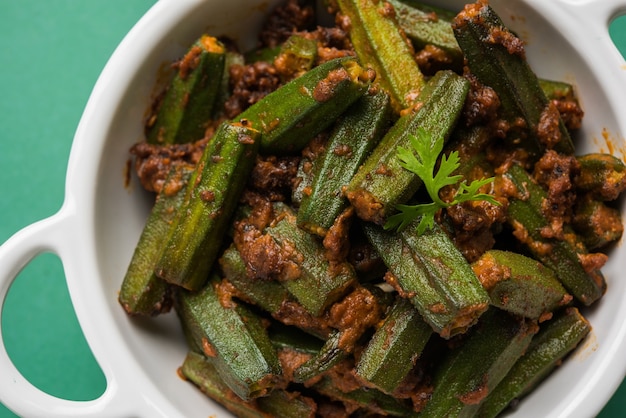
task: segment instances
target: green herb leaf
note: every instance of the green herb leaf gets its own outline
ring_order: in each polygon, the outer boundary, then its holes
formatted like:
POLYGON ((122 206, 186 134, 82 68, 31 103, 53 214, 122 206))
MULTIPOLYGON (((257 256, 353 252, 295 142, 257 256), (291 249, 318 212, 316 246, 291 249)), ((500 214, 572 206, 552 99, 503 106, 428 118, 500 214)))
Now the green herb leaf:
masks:
POLYGON ((435 173, 438 160, 444 146, 444 138, 433 138, 424 128, 419 128, 416 135, 409 136, 412 149, 398 147, 397 154, 402 167, 418 175, 423 182, 432 202, 413 205, 397 205, 398 213, 389 217, 384 225, 384 229, 403 229, 415 220, 420 218, 417 228, 418 234, 422 234, 428 229, 434 227, 436 213, 441 209, 455 205, 463 202, 484 200, 495 205, 500 204, 492 195, 478 192, 482 187, 492 182, 495 178, 487 178, 474 181, 468 185, 461 175, 452 175, 460 167, 460 159, 457 151, 451 152, 448 156, 442 155, 438 169, 435 173), (439 197, 439 192, 444 186, 458 185, 458 190, 452 201, 446 202, 439 197))

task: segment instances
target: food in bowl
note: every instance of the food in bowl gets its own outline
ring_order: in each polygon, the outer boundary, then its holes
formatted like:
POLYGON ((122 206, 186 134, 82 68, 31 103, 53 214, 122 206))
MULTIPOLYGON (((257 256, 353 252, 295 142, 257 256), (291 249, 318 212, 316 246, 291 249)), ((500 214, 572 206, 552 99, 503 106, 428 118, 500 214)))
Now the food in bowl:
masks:
POLYGON ((132 148, 141 182, 158 196, 119 296, 128 314, 154 315, 175 305, 191 349, 180 373, 239 416, 303 416, 341 414, 423 415, 496 414, 545 376, 545 370, 523 377, 523 383, 509 389, 504 383, 537 367, 540 353, 556 341, 568 343, 541 366, 550 369, 585 338, 591 327, 580 311, 601 299, 606 285, 600 269, 607 257, 601 250, 621 237, 622 220, 612 205, 624 188, 622 162, 603 153, 575 157, 570 133, 579 128, 582 112, 567 83, 539 80, 526 64, 522 41, 504 27, 486 1, 470 5, 453 17, 440 10, 394 2, 368 3, 336 1, 337 27, 310 27, 313 9, 290 1, 271 15, 268 26, 261 32, 262 48, 244 54, 230 49, 228 40, 203 36, 176 65, 176 75, 148 118, 146 140, 132 148), (185 126, 185 113, 196 108, 194 87, 200 84, 216 106, 200 111, 214 116, 180 144, 164 144, 185 126), (414 40, 405 20, 416 14, 424 25, 447 23, 448 46, 414 40), (596 192, 612 178, 616 178, 610 199, 596 192), (221 71, 194 78, 194 72, 218 67, 221 71), (135 268, 149 285, 130 280, 135 268), (581 214, 584 210, 599 210, 599 218, 581 214), (502 387, 508 390, 502 400, 497 398, 502 387))

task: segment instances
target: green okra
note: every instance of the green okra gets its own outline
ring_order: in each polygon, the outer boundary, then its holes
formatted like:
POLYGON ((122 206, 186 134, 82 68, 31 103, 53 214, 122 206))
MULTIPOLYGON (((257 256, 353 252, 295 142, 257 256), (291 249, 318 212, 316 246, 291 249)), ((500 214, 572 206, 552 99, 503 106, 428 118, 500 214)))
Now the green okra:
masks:
POLYGON ((395 398, 373 388, 360 388, 350 391, 345 392, 340 390, 333 382, 331 378, 323 376, 319 382, 311 387, 321 394, 340 401, 352 408, 358 408, 362 410, 365 416, 371 416, 367 414, 374 414, 374 416, 387 416, 408 418, 419 416, 414 412, 410 403, 405 400, 395 398))
POLYGON ((542 208, 547 195, 544 189, 533 180, 523 167, 514 163, 502 176, 514 186, 517 191, 514 196, 510 196, 507 214, 507 221, 516 232, 515 234, 529 250, 536 259, 555 272, 557 277, 567 291, 584 304, 589 305, 600 298, 606 290, 606 283, 603 275, 599 268, 594 266, 587 268, 583 265, 582 261, 588 252, 581 240, 571 229, 568 225, 564 225, 564 239, 546 238, 542 233, 542 229, 549 227, 549 223, 544 216, 542 208))
POLYGON ((348 353, 340 347, 341 331, 333 331, 319 351, 310 359, 298 367, 294 372, 294 382, 303 383, 322 374, 346 358, 348 353))
POLYGON ((280 46, 280 50, 273 62, 283 77, 288 76, 288 79, 300 76, 311 69, 315 65, 317 58, 317 41, 298 34, 293 34, 280 46))
POLYGON ((167 236, 170 223, 173 219, 184 198, 184 188, 194 168, 186 165, 174 165, 170 171, 164 184, 155 201, 142 232, 124 277, 118 298, 120 303, 128 314, 135 315, 151 316, 170 310, 172 303, 171 290, 170 285, 155 274, 155 266, 161 254, 161 248, 167 236))
POLYGON ((253 402, 243 400, 233 392, 223 381, 212 362, 209 361, 205 356, 198 352, 190 351, 186 356, 180 369, 182 376, 201 390, 205 394, 222 405, 227 409, 241 418, 270 418, 267 414, 260 411, 253 402))
POLYGON ((397 298, 381 325, 375 332, 362 353, 355 367, 357 376, 366 381, 383 392, 391 394, 407 376, 414 366, 416 361, 420 356, 432 333, 432 328, 421 317, 413 305, 407 299, 397 298))
POLYGON ((215 120, 223 117, 225 110, 224 106, 232 94, 232 90, 231 86, 232 80, 230 72, 231 66, 244 65, 245 63, 245 58, 243 54, 235 51, 226 51, 224 61, 224 70, 221 81, 220 89, 214 106, 213 119, 215 120))
POLYGON ((263 151, 277 153, 294 152, 300 150, 316 135, 325 129, 356 100, 363 95, 370 85, 373 77, 372 72, 360 66, 353 57, 333 59, 315 67, 306 73, 283 85, 248 108, 236 117, 240 121, 244 121, 262 133, 261 147, 263 151))
POLYGON ((440 294, 436 290, 430 281, 429 274, 421 262, 413 256, 411 248, 406 244, 398 234, 391 233, 376 225, 365 222, 362 227, 366 236, 375 249, 381 256, 389 271, 385 277, 387 281, 392 280, 392 285, 405 297, 409 298, 427 323, 439 334, 451 335, 457 333, 452 331, 454 320, 455 322, 454 312, 448 308, 448 301, 440 294))
MULTIPOLYGON (((264 310, 277 320, 282 322, 291 320, 296 314, 290 309, 300 309, 304 310, 281 283, 273 280, 261 280, 249 277, 243 259, 236 246, 232 245, 224 251, 219 260, 219 264, 226 280, 230 282, 242 296, 245 301, 257 306, 264 310)), ((299 326, 303 331, 320 338, 326 338, 327 332, 320 323, 305 321, 299 326)))
POLYGON ((310 193, 314 176, 316 163, 319 159, 319 154, 315 153, 303 153, 299 162, 296 174, 296 183, 293 188, 291 198, 292 202, 295 206, 299 206, 302 202, 306 194, 310 193))
MULTIPOLYGON (((443 153, 447 155, 454 151, 458 153, 460 160, 460 167, 455 171, 462 174, 471 172, 471 167, 468 168, 464 165, 470 160, 474 159, 478 162, 482 160, 486 160, 485 150, 492 139, 492 134, 487 126, 481 125, 473 125, 469 127, 459 124, 452 134, 449 141, 444 148, 443 153)), ((480 164, 485 166, 486 162, 480 164)), ((494 171, 492 169, 487 171, 494 171)))
POLYGON ((617 208, 610 206, 604 201, 598 200, 589 195, 586 195, 577 199, 572 220, 572 226, 589 251, 599 250, 614 242, 617 242, 623 234, 624 226, 622 222, 621 213, 617 208))
POLYGON ((359 169, 346 188, 345 193, 360 218, 383 225, 388 215, 394 212, 396 205, 404 203, 413 196, 422 185, 422 180, 414 173, 403 168, 397 154, 398 147, 410 149, 410 135, 416 135, 418 128, 422 128, 434 138, 448 138, 455 126, 466 99, 469 89, 469 81, 451 71, 440 71, 431 78, 422 91, 418 99, 421 104, 418 110, 410 112, 403 116, 392 126, 359 169))
POLYGON ((433 380, 434 389, 431 397, 421 412, 419 417, 470 417, 474 415, 488 394, 493 390, 525 352, 538 328, 534 322, 514 317, 492 307, 481 319, 461 345, 451 350, 437 367, 433 380))
POLYGON ((296 175, 297 182, 295 186, 292 191, 292 201, 294 205, 298 206, 301 202, 303 197, 307 190, 310 190, 310 187, 313 176, 312 169, 312 163, 308 159, 302 158, 299 163, 296 175))
POLYGON ((146 130, 146 138, 148 142, 155 144, 166 144, 192 142, 203 138, 208 123, 214 115, 216 102, 221 93, 225 63, 226 50, 223 44, 215 38, 204 34, 200 39, 193 44, 186 54, 178 64, 177 70, 156 111, 148 120, 146 130))
MULTIPOLYGON (((408 243, 403 235, 389 232, 374 224, 366 223, 363 228, 368 239, 380 254, 391 274, 386 277, 402 296, 410 300, 424 319, 436 333, 445 338, 466 332, 489 306, 489 298, 466 261, 451 242, 446 242, 445 233, 437 226, 432 233, 442 235, 438 237, 429 237, 424 234, 422 242, 415 238, 409 238, 408 243), (431 248, 419 256, 418 252, 424 250, 423 245, 436 245, 440 248, 431 248), (457 280, 461 285, 454 289, 457 280)), ((410 226, 404 230, 415 233, 415 228, 410 226)))
POLYGON ((268 327, 268 334, 276 350, 286 350, 313 356, 319 353, 323 346, 324 340, 305 332, 300 327, 285 325, 275 321, 268 327))
POLYGON ((458 13, 454 10, 442 7, 434 6, 426 3, 421 0, 398 0, 403 4, 419 10, 426 13, 432 13, 436 15, 438 19, 446 21, 451 22, 458 13))
POLYGON ((269 418, 278 416, 288 418, 311 418, 315 417, 316 405, 309 397, 297 396, 284 390, 274 390, 267 395, 248 402, 240 398, 224 383, 212 363, 200 353, 189 352, 186 357, 180 370, 183 376, 198 387, 204 393, 224 406, 238 417, 243 418, 269 418))
POLYGON ((538 80, 540 87, 546 96, 550 100, 563 100, 572 101, 578 103, 578 99, 572 84, 562 81, 555 80, 551 80, 539 78, 538 80))
POLYGON ((471 327, 488 308, 490 300, 489 296, 476 276, 470 265, 445 231, 438 224, 421 234, 417 233, 416 222, 400 232, 402 239, 411 248, 413 256, 417 258, 428 272, 430 280, 437 292, 444 296, 455 315, 455 320, 452 329, 456 331, 471 327))
POLYGON ((376 82, 390 94, 393 107, 398 112, 411 106, 419 94, 425 83, 424 77, 415 61, 410 43, 403 34, 397 21, 394 16, 393 9, 388 3, 370 0, 338 0, 337 4, 341 13, 348 21, 346 29, 357 56, 362 65, 371 67, 377 72, 376 82))
POLYGON ((551 320, 541 324, 539 332, 534 336, 525 354, 519 359, 500 383, 490 392, 478 411, 477 416, 483 418, 495 417, 502 412, 515 399, 522 397, 533 389, 558 366, 563 358, 578 346, 591 330, 591 326, 575 307, 571 307, 560 312, 551 320))
POLYGON ((260 318, 242 304, 232 303, 226 307, 222 302, 219 292, 219 280, 215 275, 201 290, 193 292, 183 290, 178 293, 176 309, 181 321, 193 343, 193 347, 201 348, 205 355, 215 367, 219 375, 228 387, 242 399, 247 400, 266 395, 276 383, 281 370, 276 351, 269 338, 260 318))
POLYGON ((260 409, 270 417, 293 418, 316 418, 317 404, 313 399, 300 393, 294 393, 284 390, 277 390, 272 392, 268 396, 262 397, 257 399, 257 403, 260 409))
POLYGON ((235 208, 253 165, 260 141, 260 133, 244 124, 224 122, 204 149, 202 157, 185 190, 185 199, 176 217, 170 226, 162 254, 155 268, 156 274, 168 282, 192 290, 200 289, 207 279, 208 274, 218 256, 223 237, 227 231, 230 218, 235 208))
POLYGON ((598 153, 592 153, 576 157, 580 165, 580 173, 575 179, 575 185, 578 190, 591 193, 597 198, 601 200, 610 201, 617 199, 626 188, 626 166, 622 160, 610 154, 598 153))
POLYGON ((404 32, 412 42, 416 49, 421 49, 428 45, 433 46, 442 51, 451 59, 451 67, 461 69, 463 64, 463 54, 452 29, 451 22, 455 14, 415 2, 409 2, 401 0, 388 0, 390 4, 394 7, 396 17, 399 25, 404 32))
POLYGON ((282 211, 278 216, 278 221, 265 229, 265 233, 271 236, 284 253, 284 257, 289 260, 290 267, 282 269, 286 277, 280 277, 279 280, 295 299, 313 316, 319 316, 330 305, 346 293, 356 281, 356 276, 351 265, 346 262, 331 265, 325 257, 323 246, 316 237, 296 226, 296 213, 284 205, 282 211))
POLYGON ((274 60, 281 50, 281 45, 273 47, 268 47, 252 49, 244 54, 244 62, 248 64, 250 63, 261 62, 273 63, 274 60))
POLYGON ((488 4, 477 2, 457 15, 453 23, 454 34, 464 54, 469 70, 481 83, 490 87, 497 93, 501 103, 500 109, 502 118, 514 125, 521 117, 525 123, 520 133, 516 128, 509 132, 511 139, 516 140, 527 137, 523 145, 534 157, 539 157, 545 149, 553 148, 558 151, 567 154, 574 154, 574 147, 570 135, 558 111, 548 100, 541 87, 537 77, 526 60, 522 41, 504 25, 501 19, 488 4))
POLYGON ((382 91, 367 93, 351 106, 336 123, 323 153, 317 160, 309 193, 303 195, 298 212, 297 219, 298 226, 318 235, 324 236, 335 220, 348 205, 348 201, 343 194, 343 187, 348 184, 360 166, 380 140, 388 127, 391 116, 391 111, 388 93, 382 91))
POLYGON ((570 302, 572 298, 563 287, 556 277, 555 273, 536 260, 526 256, 512 252, 492 249, 486 252, 472 265, 474 270, 491 298, 491 304, 505 311, 531 319, 538 319, 544 315, 548 315, 570 302))
POLYGON ((264 310, 272 314, 277 313, 285 301, 290 299, 289 292, 279 283, 275 281, 250 279, 247 274, 246 267, 241 255, 233 244, 225 250, 219 260, 219 264, 226 279, 252 303, 260 307, 264 310))
POLYGON ((580 128, 585 113, 582 108, 574 87, 572 84, 566 82, 553 80, 543 79, 539 78, 539 83, 542 90, 546 96, 558 109, 562 120, 568 130, 572 132, 580 128))

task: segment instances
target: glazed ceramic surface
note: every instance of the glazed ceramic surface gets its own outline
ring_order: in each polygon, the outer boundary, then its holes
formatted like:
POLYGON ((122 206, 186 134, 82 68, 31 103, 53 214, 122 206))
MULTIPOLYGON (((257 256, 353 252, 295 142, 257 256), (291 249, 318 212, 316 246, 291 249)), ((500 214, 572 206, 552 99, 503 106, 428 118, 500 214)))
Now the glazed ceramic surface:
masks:
MULTIPOLYGON (((160 66, 180 56, 201 32, 232 37, 244 50, 254 45, 256 33, 264 15, 277 1, 237 1, 161 0, 152 8, 119 45, 97 82, 76 133, 68 166, 65 203, 59 212, 18 232, 0 248, 0 302, 5 299, 10 284, 25 264, 44 251, 54 252, 62 259, 72 300, 84 334, 107 379, 107 389, 99 399, 85 402, 67 401, 45 394, 26 381, 13 366, 0 340, 0 400, 21 415, 53 417, 89 416, 194 417, 226 417, 230 414, 175 375, 187 351, 175 314, 151 320, 130 320, 117 303, 117 292, 150 207, 150 201, 137 182, 125 185, 129 146, 142 139, 142 122, 160 66)), ((626 0, 491 0, 491 5, 527 43, 527 57, 539 76, 576 84, 585 113, 584 127, 576 137, 579 153, 610 150, 622 159, 626 150, 626 64, 608 36, 608 25, 612 17, 626 10, 626 0)), ((589 417, 598 413, 624 378, 626 367, 626 282, 622 277, 626 268, 626 248, 619 244, 610 252, 611 260, 603 270, 609 286, 607 294, 593 309, 584 312, 594 328, 592 334, 570 359, 529 396, 511 416, 518 417, 589 417)), ((430 3, 458 10, 464 1, 443 0, 430 3)))

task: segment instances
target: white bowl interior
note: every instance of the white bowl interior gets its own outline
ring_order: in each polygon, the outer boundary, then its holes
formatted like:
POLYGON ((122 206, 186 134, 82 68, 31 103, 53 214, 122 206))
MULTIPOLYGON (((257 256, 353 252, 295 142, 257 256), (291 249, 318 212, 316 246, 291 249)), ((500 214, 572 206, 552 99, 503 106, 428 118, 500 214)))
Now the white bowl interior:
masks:
MULTIPOLYGON (((162 64, 180 56, 189 44, 203 31, 216 35, 234 35, 246 47, 252 46, 262 13, 269 8, 268 2, 258 2, 258 7, 251 7, 249 2, 231 0, 227 2, 183 2, 184 13, 176 24, 162 15, 163 20, 155 19, 151 24, 162 25, 164 30, 151 42, 152 49, 134 52, 145 55, 145 61, 131 74, 125 74, 125 68, 110 69, 121 78, 129 77, 129 88, 120 98, 109 129, 104 135, 104 145, 98 167, 80 173, 68 172, 70 186, 74 177, 94 176, 88 181, 95 186, 95 229, 97 261, 97 287, 102 289, 108 311, 91 314, 110 316, 125 339, 129 356, 140 365, 148 378, 158 386, 181 415, 204 417, 221 410, 188 384, 177 378, 176 372, 186 353, 186 347, 174 313, 155 320, 130 320, 118 305, 117 294, 121 281, 148 212, 150 201, 134 178, 130 187, 124 187, 124 170, 129 157, 128 148, 141 138, 143 117, 149 103, 157 71, 162 64)), ((617 136, 620 130, 619 114, 605 99, 605 86, 587 63, 577 45, 560 32, 551 22, 551 17, 539 13, 523 1, 493 0, 492 5, 519 34, 528 41, 528 59, 541 77, 565 80, 576 84, 586 113, 583 129, 577 139, 582 153, 607 148, 601 134, 604 130, 617 136)), ((587 390, 585 380, 598 380, 593 370, 603 366, 602 357, 612 355, 612 340, 622 327, 620 318, 626 285, 619 277, 619 270, 625 268, 626 250, 618 245, 612 252, 612 260, 604 270, 610 289, 598 307, 586 313, 594 328, 593 334, 577 354, 523 403, 515 416, 546 416, 567 409, 564 405, 587 390)), ((464 1, 447 0, 433 3, 458 9, 464 1)), ((615 382, 620 383, 623 371, 620 367, 615 382)))

